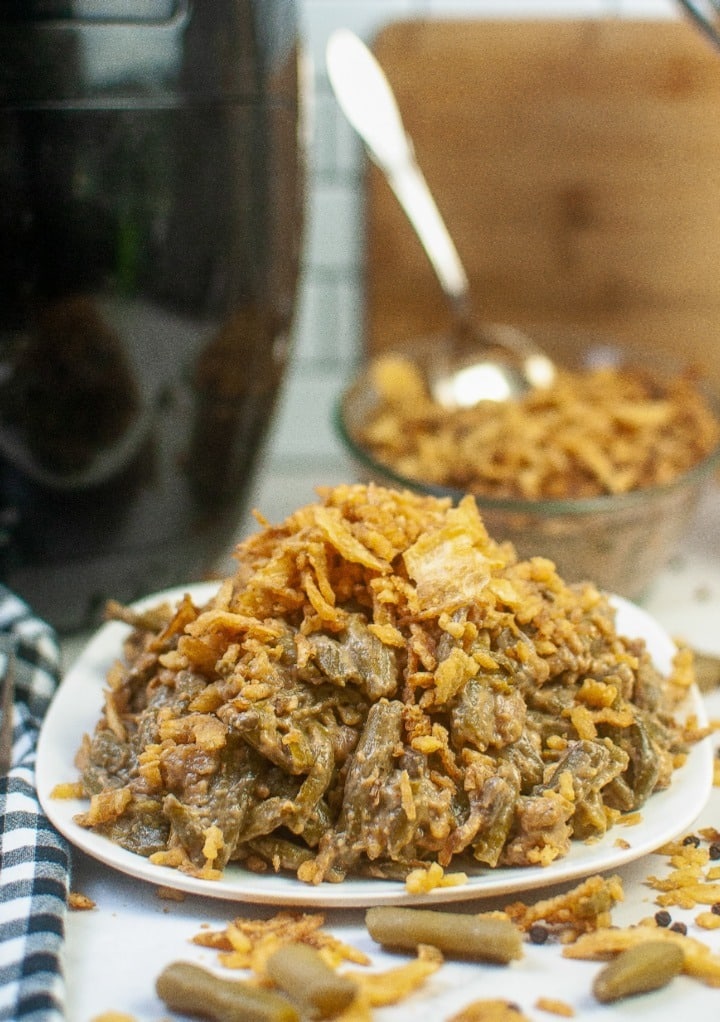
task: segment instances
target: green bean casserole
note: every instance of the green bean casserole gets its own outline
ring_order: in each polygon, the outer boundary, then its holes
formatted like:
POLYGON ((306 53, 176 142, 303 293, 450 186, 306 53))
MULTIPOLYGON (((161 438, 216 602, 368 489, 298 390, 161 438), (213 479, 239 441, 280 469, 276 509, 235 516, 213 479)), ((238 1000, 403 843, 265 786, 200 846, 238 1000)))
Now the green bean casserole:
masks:
POLYGON ((93 734, 86 736, 76 759, 89 805, 78 821, 151 861, 216 880, 230 861, 252 870, 290 871, 305 883, 339 882, 348 874, 397 879, 432 863, 482 869, 546 864, 567 853, 573 840, 595 839, 671 780, 691 741, 692 723, 679 720, 678 708, 692 682, 692 656, 681 649, 668 679, 657 672, 642 641, 617 634, 612 602, 591 583, 568 586, 546 558, 519 560, 513 549, 490 538, 471 496, 454 506, 449 501, 371 486, 347 485, 319 491, 318 502, 299 509, 278 526, 265 522, 235 549, 237 568, 203 607, 187 595, 176 604, 142 612, 114 605, 109 614, 130 626, 123 657, 109 673, 103 710, 93 734))

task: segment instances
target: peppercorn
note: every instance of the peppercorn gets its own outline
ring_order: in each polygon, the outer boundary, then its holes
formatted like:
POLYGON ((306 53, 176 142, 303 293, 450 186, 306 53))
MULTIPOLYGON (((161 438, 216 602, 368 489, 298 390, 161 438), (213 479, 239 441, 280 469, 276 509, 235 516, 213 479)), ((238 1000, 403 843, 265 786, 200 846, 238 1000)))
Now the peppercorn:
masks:
POLYGON ((685 923, 678 921, 669 926, 671 927, 669 929, 682 935, 687 935, 687 927, 685 923))
POLYGON ((720 902, 715 902, 711 907, 711 912, 714 914, 720 915, 720 902))
POLYGON ((720 859, 720 842, 713 842, 709 847, 709 856, 711 860, 716 860, 720 859))
POLYGON ((529 929, 528 935, 532 943, 539 944, 543 944, 548 940, 549 934, 549 929, 541 923, 533 923, 529 929))
POLYGON ((697 835, 691 834, 686 836, 683 840, 683 845, 687 846, 691 846, 698 847, 700 843, 700 839, 697 835))
POLYGON ((656 924, 660 927, 667 927, 672 923, 672 917, 668 911, 663 909, 658 911, 655 915, 655 920, 656 924))

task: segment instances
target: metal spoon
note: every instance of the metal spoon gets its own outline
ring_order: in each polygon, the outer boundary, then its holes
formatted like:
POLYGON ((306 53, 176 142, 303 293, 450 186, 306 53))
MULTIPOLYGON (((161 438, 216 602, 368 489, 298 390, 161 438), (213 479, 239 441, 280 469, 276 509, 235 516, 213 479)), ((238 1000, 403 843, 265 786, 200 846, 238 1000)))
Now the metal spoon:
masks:
POLYGON ((555 377, 555 366, 539 346, 516 327, 487 325, 480 330, 474 325, 468 278, 454 244, 415 157, 412 143, 405 130, 391 86, 374 56, 361 40, 349 30, 339 29, 330 36, 326 52, 327 70, 332 88, 343 112, 362 140, 372 161, 381 169, 417 234, 433 267, 451 310, 454 322, 452 367, 438 359, 429 382, 434 398, 447 407, 469 407, 482 400, 501 401, 517 397, 532 387, 548 386, 555 377))
POLYGON ((716 0, 678 0, 679 5, 695 25, 704 34, 707 39, 716 49, 720 49, 720 2, 716 0))

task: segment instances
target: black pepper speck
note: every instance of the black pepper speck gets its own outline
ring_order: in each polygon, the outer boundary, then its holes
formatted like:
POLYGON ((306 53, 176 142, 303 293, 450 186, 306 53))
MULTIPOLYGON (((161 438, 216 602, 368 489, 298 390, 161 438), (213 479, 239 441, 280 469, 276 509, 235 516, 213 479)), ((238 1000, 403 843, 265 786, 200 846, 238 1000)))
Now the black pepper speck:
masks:
POLYGON ((544 944, 547 940, 549 936, 549 931, 547 927, 539 923, 535 923, 529 928, 528 935, 532 943, 539 944, 544 944))

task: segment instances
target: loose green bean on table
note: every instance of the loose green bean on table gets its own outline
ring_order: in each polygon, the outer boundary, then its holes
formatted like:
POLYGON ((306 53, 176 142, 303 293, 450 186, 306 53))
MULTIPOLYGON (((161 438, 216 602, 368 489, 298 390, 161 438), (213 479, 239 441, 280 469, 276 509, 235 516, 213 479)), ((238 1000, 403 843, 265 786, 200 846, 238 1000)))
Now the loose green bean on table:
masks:
POLYGON ((684 957, 682 950, 677 944, 667 941, 646 941, 625 950, 599 971, 593 984, 593 993, 597 1000, 603 1003, 608 1003, 627 997, 661 988, 669 983, 683 969, 684 957))
POLYGON ((303 1012, 314 1018, 330 1018, 347 1008, 358 994, 358 986, 353 980, 338 973, 328 965, 317 950, 305 944, 294 943, 282 945, 266 961, 266 970, 268 975, 278 987, 287 993, 303 1012))
POLYGON ((284 997, 240 980, 224 979, 201 967, 189 962, 174 962, 166 967, 156 980, 156 991, 170 1010, 216 1022, 300 1022, 300 1014, 284 997))
POLYGON ((380 906, 367 910, 366 924, 372 938, 385 947, 401 950, 413 950, 423 944, 434 946, 447 956, 504 964, 523 956, 521 931, 509 920, 500 917, 482 916, 436 910, 380 906))

